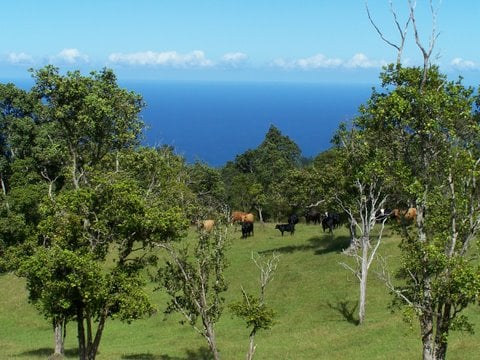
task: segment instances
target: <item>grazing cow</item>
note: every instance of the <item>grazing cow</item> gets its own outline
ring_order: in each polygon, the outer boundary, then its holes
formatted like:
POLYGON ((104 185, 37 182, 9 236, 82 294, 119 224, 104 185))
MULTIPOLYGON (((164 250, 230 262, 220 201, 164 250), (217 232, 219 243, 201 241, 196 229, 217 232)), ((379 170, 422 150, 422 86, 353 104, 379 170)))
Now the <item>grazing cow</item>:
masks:
POLYGON ((321 223, 322 223, 323 232, 325 232, 326 229, 329 229, 329 233, 333 233, 334 223, 335 222, 333 217, 329 216, 327 216, 323 218, 321 223))
POLYGON ((398 223, 407 224, 411 223, 411 222, 415 221, 416 217, 416 208, 411 207, 407 210, 402 209, 393 209, 391 213, 391 217, 397 220, 398 223))
POLYGON ((284 234, 284 232, 290 232, 292 236, 293 235, 295 231, 295 224, 291 223, 286 223, 288 224, 277 224, 274 229, 278 229, 281 233, 282 237, 284 234))
POLYGON ((254 234, 254 223, 252 222, 242 222, 242 228, 241 226, 242 234, 242 238, 246 238, 249 236, 253 236, 254 234))
POLYGON ((247 213, 240 211, 233 211, 231 217, 231 223, 234 224, 238 222, 242 222, 245 215, 247 215, 247 213))
POLYGON ((297 215, 297 214, 294 213, 292 214, 288 217, 288 224, 291 224, 296 225, 298 223, 299 219, 297 215))
POLYGON ((214 220, 212 220, 208 219, 210 220, 206 220, 200 221, 198 222, 197 226, 199 230, 203 230, 207 232, 211 232, 213 228, 215 223, 214 220))
POLYGON ((315 224, 319 223, 321 220, 321 215, 319 211, 315 209, 310 209, 306 211, 305 216, 306 222, 308 225, 311 221, 312 222, 315 224))
POLYGON ((254 214, 250 213, 246 213, 242 218, 242 222, 248 222, 253 223, 255 219, 254 214))
POLYGON ((410 221, 415 221, 417 213, 416 208, 410 207, 406 212, 404 216, 405 220, 410 221))
POLYGON ((333 228, 338 228, 341 222, 340 216, 338 213, 330 212, 325 212, 325 217, 327 218, 332 218, 333 228))

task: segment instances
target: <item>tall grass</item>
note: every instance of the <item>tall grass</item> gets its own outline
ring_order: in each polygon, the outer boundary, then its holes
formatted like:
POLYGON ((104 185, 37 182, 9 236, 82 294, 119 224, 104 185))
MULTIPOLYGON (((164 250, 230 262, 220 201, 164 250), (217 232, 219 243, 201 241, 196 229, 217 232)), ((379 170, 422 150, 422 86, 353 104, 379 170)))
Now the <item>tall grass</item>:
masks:
MULTIPOLYGON (((257 348, 255 359, 421 359, 421 346, 417 323, 411 326, 403 321, 401 312, 392 313, 388 307, 391 297, 383 283, 375 276, 372 268, 368 286, 365 325, 357 326, 358 283, 354 275, 343 268, 339 263, 352 261, 340 252, 348 243, 347 229, 336 229, 333 235, 323 233, 320 226, 298 224, 295 234, 282 236, 272 223, 262 226, 256 224, 255 235, 243 240, 239 231, 230 230, 230 243, 228 252, 229 266, 226 273, 230 288, 225 295, 226 303, 241 299, 241 285, 250 293, 258 293, 259 273, 251 258, 251 253, 256 252, 267 256, 273 252, 282 255, 273 280, 267 288, 266 301, 276 312, 275 324, 271 330, 260 332, 256 336, 257 348)), ((116 359, 177 360, 210 359, 206 343, 191 327, 179 323, 180 315, 164 317, 163 312, 167 298, 161 291, 151 293, 159 311, 156 315, 129 324, 108 320, 100 348, 98 360, 116 359)), ((32 305, 28 304, 24 281, 11 275, 2 275, 0 279, 0 359, 45 359, 52 353, 53 337, 51 325, 36 312, 32 305)), ((241 320, 233 316, 226 307, 217 327, 218 346, 223 359, 244 359, 247 349, 249 331, 241 320)), ((478 359, 480 336, 462 333, 451 333, 448 359, 478 359)), ((388 228, 379 252, 387 257, 391 270, 398 266, 398 237, 388 228)), ((76 359, 77 344, 75 324, 71 323, 67 329, 66 358, 76 359)), ((480 322, 479 309, 473 306, 467 313, 478 329, 480 322)), ((195 237, 192 229, 189 242, 195 237)))

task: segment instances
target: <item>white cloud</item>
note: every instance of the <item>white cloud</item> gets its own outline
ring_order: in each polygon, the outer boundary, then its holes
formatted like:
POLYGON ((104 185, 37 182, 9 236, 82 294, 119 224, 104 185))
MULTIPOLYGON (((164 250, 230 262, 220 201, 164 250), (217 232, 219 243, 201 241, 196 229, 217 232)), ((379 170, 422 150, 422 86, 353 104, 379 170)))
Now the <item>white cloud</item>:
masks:
POLYGON ((246 54, 239 52, 230 52, 232 53, 227 53, 223 55, 222 60, 222 62, 229 63, 238 63, 246 61, 248 57, 246 54))
POLYGON ((116 53, 110 54, 108 58, 110 62, 114 63, 131 65, 152 66, 162 66, 178 68, 197 67, 212 67, 214 64, 211 60, 207 59, 203 51, 196 50, 186 54, 181 54, 175 51, 157 52, 150 51, 133 53, 116 53))
POLYGON ((26 53, 22 52, 20 53, 9 53, 7 56, 7 61, 13 64, 20 64, 18 65, 25 64, 32 64, 33 62, 33 57, 26 53))
POLYGON ((287 60, 280 58, 275 60, 270 64, 274 67, 277 67, 285 69, 290 69, 311 70, 320 69, 347 68, 351 69, 358 68, 377 68, 387 63, 383 61, 372 60, 362 53, 359 53, 354 55, 351 59, 345 60, 338 58, 330 58, 321 53, 310 57, 291 60, 287 60))
POLYGON ((478 69, 480 68, 480 64, 476 63, 473 61, 463 59, 459 57, 457 57, 452 60, 450 64, 452 66, 455 68, 463 70, 469 70, 478 69))
POLYGON ((56 62, 60 61, 65 63, 72 64, 80 62, 89 62, 89 57, 86 55, 81 53, 78 49, 72 48, 62 49, 58 54, 51 58, 51 61, 56 62))
POLYGON ((286 69, 298 69, 307 70, 325 68, 333 68, 338 67, 342 64, 342 60, 337 58, 329 58, 322 54, 318 54, 311 57, 292 60, 286 60, 282 58, 276 59, 272 62, 272 66, 281 68, 286 69))
POLYGON ((247 64, 248 57, 245 53, 239 52, 232 52, 224 54, 220 60, 219 65, 228 68, 234 69, 243 67, 247 64))
POLYGON ((361 68, 365 69, 370 68, 379 68, 382 66, 387 64, 385 61, 381 60, 380 61, 376 60, 372 60, 368 58, 365 54, 361 53, 357 53, 343 65, 348 68, 361 68))
POLYGON ((300 59, 295 61, 295 66, 305 70, 313 69, 326 68, 334 68, 338 67, 342 64, 342 60, 337 58, 329 58, 322 54, 318 54, 311 57, 300 59))

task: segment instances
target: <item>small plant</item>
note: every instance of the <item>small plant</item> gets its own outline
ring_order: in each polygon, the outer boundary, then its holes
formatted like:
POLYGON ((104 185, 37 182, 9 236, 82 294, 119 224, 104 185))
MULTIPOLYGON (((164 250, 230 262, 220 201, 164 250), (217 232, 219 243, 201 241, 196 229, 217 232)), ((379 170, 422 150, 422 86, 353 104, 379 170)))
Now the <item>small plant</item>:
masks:
POLYGON ((273 279, 273 275, 278 265, 279 256, 273 253, 271 259, 261 261, 260 255, 255 256, 252 252, 252 259, 260 271, 260 296, 258 297, 248 294, 242 286, 242 300, 229 305, 232 312, 237 316, 245 320, 248 328, 251 326, 249 348, 247 354, 247 360, 252 360, 256 349, 255 340, 256 333, 262 329, 266 330, 271 328, 274 323, 275 312, 266 305, 265 300, 265 289, 269 282, 273 279))

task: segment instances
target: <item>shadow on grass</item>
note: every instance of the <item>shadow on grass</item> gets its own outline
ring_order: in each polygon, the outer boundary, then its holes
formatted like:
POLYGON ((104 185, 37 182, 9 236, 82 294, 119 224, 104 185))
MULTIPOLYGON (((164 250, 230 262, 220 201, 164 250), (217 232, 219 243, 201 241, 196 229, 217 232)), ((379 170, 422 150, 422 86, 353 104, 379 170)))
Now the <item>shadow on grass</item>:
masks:
POLYGON ((354 325, 359 325, 359 321, 356 317, 355 319, 354 313, 356 313, 358 304, 357 303, 352 301, 345 300, 343 301, 339 301, 335 304, 331 304, 330 302, 327 302, 327 305, 332 309, 336 311, 342 315, 346 321, 354 325))
POLYGON ((177 357, 171 357, 167 355, 158 355, 147 353, 144 353, 140 354, 123 355, 120 359, 139 360, 184 360, 184 359, 177 357))
POLYGON ((320 255, 329 253, 334 252, 340 252, 345 249, 350 245, 350 238, 346 236, 340 236, 336 237, 330 234, 320 236, 315 236, 308 239, 306 244, 298 245, 289 245, 263 251, 259 253, 268 254, 275 252, 282 253, 291 253, 301 251, 314 251, 315 255, 320 255))
POLYGON ((157 355, 148 353, 140 354, 135 354, 125 355, 120 359, 129 360, 209 360, 213 359, 210 349, 207 347, 201 347, 196 350, 187 350, 186 357, 172 357, 168 355, 157 355))
POLYGON ((350 243, 350 237, 346 236, 340 236, 336 237, 332 236, 327 236, 322 238, 321 237, 322 241, 321 246, 315 252, 315 254, 320 255, 329 253, 334 252, 340 252, 349 247, 350 243))
MULTIPOLYGON (((23 356, 28 356, 43 357, 46 359, 53 355, 55 349, 51 348, 40 348, 38 349, 26 351, 18 355, 23 356)), ((78 348, 73 348, 75 349, 66 349, 65 352, 65 358, 77 358, 78 356, 78 348)))

